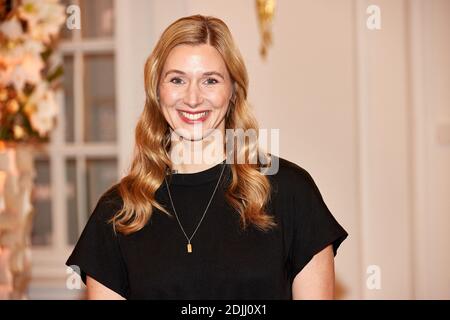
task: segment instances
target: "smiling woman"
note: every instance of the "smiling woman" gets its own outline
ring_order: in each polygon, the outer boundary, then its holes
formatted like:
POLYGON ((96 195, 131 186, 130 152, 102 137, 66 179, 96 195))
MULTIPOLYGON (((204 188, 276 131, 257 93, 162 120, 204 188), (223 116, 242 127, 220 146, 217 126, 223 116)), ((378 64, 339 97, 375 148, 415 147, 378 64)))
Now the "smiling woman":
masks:
POLYGON ((101 197, 66 265, 76 265, 88 287, 88 297, 94 299, 269 299, 333 298, 334 284, 334 255, 347 234, 328 209, 313 179, 308 172, 296 164, 261 150, 257 142, 249 138, 227 150, 224 132, 231 129, 241 132, 259 129, 247 101, 248 77, 243 60, 225 23, 217 18, 195 15, 177 20, 165 30, 148 59, 145 68, 146 103, 136 128, 136 149, 129 173, 101 197), (261 172, 266 162, 279 164, 277 172, 269 176, 261 172), (178 162, 174 151, 180 147, 193 155, 178 162), (203 156, 212 145, 217 152, 207 162, 203 156), (256 162, 249 161, 254 149, 259 156, 256 162), (209 139, 216 132, 220 132, 219 139, 209 139), (202 159, 194 163, 187 159, 202 159))
POLYGON ((225 129, 225 124, 223 120, 228 109, 230 101, 234 94, 232 81, 226 67, 224 60, 216 49, 210 45, 204 44, 194 46, 181 44, 172 49, 164 65, 163 72, 159 87, 159 100, 162 111, 170 126, 176 131, 183 128, 187 134, 186 139, 197 140, 205 138, 205 133, 210 129, 219 129, 222 133, 225 129), (202 124, 202 132, 196 137, 193 124, 202 124))

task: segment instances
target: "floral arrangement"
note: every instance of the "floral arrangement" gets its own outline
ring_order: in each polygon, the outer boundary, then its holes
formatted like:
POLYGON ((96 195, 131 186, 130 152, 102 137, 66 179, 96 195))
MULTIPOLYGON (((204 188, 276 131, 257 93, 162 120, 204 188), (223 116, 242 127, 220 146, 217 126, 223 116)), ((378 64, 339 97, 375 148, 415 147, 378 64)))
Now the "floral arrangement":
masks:
POLYGON ((54 126, 58 110, 54 92, 60 85, 58 81, 63 72, 62 65, 56 62, 54 53, 60 29, 66 18, 63 5, 57 0, 2 0, 0 6, 0 141, 21 142, 48 141, 48 135, 54 126))

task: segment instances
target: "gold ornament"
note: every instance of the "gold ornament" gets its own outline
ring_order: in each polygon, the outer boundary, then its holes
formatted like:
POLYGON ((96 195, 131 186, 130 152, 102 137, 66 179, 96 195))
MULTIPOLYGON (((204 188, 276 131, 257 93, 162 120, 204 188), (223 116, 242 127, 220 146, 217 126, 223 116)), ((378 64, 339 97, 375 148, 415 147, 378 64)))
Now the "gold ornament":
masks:
POLYGON ((275 11, 276 4, 276 0, 256 0, 256 4, 259 23, 259 27, 262 39, 261 43, 260 52, 261 56, 265 59, 267 55, 267 51, 268 47, 272 44, 272 38, 271 27, 275 11))

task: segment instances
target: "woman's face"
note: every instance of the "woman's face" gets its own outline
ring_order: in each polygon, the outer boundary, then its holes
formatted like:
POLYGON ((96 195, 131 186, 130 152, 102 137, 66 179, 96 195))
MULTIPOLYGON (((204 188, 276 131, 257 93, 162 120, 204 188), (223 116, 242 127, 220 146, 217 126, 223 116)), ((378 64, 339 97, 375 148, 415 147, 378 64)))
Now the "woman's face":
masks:
POLYGON ((186 139, 193 140, 199 140, 208 136, 212 129, 219 129, 223 134, 225 130, 225 123, 224 119, 233 93, 233 85, 223 59, 215 48, 206 44, 196 46, 180 45, 173 48, 166 59, 161 76, 159 86, 159 101, 164 117, 173 130, 179 135, 186 139))

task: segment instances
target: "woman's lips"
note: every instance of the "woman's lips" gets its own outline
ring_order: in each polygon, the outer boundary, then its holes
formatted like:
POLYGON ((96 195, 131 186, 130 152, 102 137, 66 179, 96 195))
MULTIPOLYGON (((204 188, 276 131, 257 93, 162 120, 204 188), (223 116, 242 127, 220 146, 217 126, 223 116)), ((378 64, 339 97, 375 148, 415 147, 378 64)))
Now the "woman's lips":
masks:
POLYGON ((196 113, 186 112, 178 110, 178 113, 181 119, 185 122, 189 124, 192 124, 199 123, 203 122, 208 118, 211 111, 195 112, 196 113))

